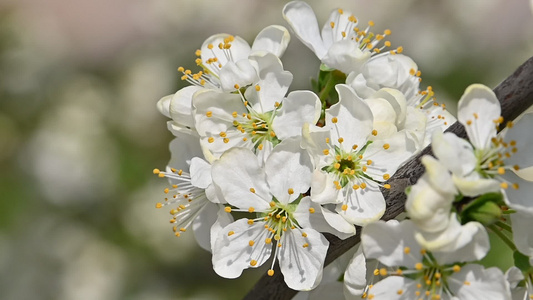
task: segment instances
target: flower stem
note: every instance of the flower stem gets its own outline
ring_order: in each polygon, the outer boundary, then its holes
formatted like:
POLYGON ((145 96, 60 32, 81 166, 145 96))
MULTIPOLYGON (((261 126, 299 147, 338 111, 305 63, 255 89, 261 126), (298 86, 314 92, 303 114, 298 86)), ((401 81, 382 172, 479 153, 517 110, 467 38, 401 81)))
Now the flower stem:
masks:
POLYGON ((323 108, 325 108, 325 105, 326 101, 329 97, 331 90, 335 85, 335 81, 332 72, 330 72, 327 76, 327 80, 326 84, 322 89, 319 94, 319 97, 323 105, 323 108))
POLYGON ((500 221, 496 221, 498 222, 495 222, 495 225, 509 232, 510 233, 512 233, 512 227, 508 224, 504 222, 500 221))

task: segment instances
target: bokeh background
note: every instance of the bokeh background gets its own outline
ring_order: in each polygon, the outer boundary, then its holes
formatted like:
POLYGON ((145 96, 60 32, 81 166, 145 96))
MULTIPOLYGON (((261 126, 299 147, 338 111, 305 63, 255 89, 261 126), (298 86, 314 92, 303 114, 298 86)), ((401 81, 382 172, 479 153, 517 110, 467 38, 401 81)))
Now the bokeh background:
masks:
MULTIPOLYGON (((286 25, 280 12, 286 1, 245 0, 151 0, 0 0, 0 299, 133 299, 238 299, 248 291, 264 270, 246 271, 240 280, 221 279, 211 269, 210 254, 196 246, 191 232, 176 239, 170 230, 168 211, 155 209, 155 203, 161 201, 166 181, 151 174, 153 168, 164 168, 169 158, 168 145, 173 136, 166 130, 166 119, 156 111, 156 101, 184 86, 176 69, 181 65, 194 69, 194 52, 209 35, 222 32, 238 35, 251 42, 261 29, 271 24, 286 25)), ((533 19, 528 0, 377 0, 325 1, 310 1, 322 25, 331 10, 337 7, 352 11, 362 22, 375 21, 377 30, 392 29, 392 45, 402 45, 422 71, 423 85, 432 85, 440 101, 448 101, 450 110, 467 85, 477 82, 494 87, 533 53, 533 19)), ((294 73, 293 89, 308 89, 310 77, 316 76, 319 62, 294 36, 283 59, 286 69, 294 73)))

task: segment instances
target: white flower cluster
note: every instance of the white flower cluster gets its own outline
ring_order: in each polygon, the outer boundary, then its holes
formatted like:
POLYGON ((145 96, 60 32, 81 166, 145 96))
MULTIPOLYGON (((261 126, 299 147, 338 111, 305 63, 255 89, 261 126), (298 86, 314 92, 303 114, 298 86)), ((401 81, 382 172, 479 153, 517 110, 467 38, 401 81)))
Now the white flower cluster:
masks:
POLYGON ((322 233, 331 233, 343 240, 356 234, 356 226, 363 226, 362 245, 346 269, 344 280, 346 295, 379 299, 508 299, 511 285, 521 288, 532 277, 522 269, 513 269, 508 284, 500 270, 465 263, 483 258, 491 246, 484 226, 494 226, 503 205, 512 209, 515 238, 521 239, 516 246, 524 256, 533 256, 533 236, 528 227, 533 205, 526 195, 533 186, 527 172, 519 173, 533 162, 527 150, 526 130, 533 127, 533 117, 527 116, 513 128, 497 135, 496 126, 503 122, 498 101, 490 89, 479 85, 470 86, 459 103, 459 121, 466 127, 470 142, 443 131, 457 120, 435 101, 432 88, 420 89, 420 72, 412 59, 402 54, 403 47, 392 48, 387 38, 392 32, 372 33, 373 21, 361 27, 355 15, 340 9, 334 10, 321 31, 312 8, 302 0, 285 4, 283 15, 298 38, 315 53, 322 63, 313 91, 288 91, 293 77, 280 60, 290 40, 288 29, 277 25, 268 26, 259 33, 251 46, 240 37, 219 33, 208 38, 196 53, 197 73, 180 66, 181 79, 192 84, 160 100, 157 105, 161 113, 170 118, 168 128, 176 137, 170 144, 171 159, 165 171, 155 169, 154 173, 169 180, 168 197, 155 207, 170 207, 172 229, 178 237, 191 228, 199 244, 211 252, 214 271, 225 278, 238 278, 245 269, 270 264, 267 274, 273 276, 276 260, 286 283, 292 289, 305 291, 313 289, 335 272, 323 272, 329 242, 322 233), (382 190, 391 188, 388 182, 400 166, 431 142, 437 159, 427 156, 422 160, 427 172, 410 190, 406 207, 410 220, 381 222, 386 206, 382 190), (381 266, 367 274, 365 261, 370 259, 381 266))

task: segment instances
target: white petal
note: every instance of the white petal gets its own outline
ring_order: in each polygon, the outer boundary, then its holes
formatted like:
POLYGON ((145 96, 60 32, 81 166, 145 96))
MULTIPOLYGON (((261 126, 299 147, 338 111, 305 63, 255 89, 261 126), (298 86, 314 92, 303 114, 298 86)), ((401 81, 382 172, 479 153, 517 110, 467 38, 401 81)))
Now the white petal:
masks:
POLYGON ((455 214, 450 214, 450 226, 446 233, 441 236, 443 243, 437 246, 438 242, 433 244, 435 249, 440 248, 438 252, 433 253, 436 259, 443 264, 450 264, 458 262, 474 261, 482 259, 490 249, 490 244, 488 235, 483 225, 477 222, 470 222, 462 226, 456 219, 455 214))
POLYGON ((271 255, 272 247, 271 243, 266 245, 265 240, 270 233, 264 227, 264 222, 256 222, 250 226, 247 219, 239 219, 220 230, 217 239, 213 248, 213 255, 212 260, 214 269, 217 274, 225 278, 234 278, 239 277, 244 269, 261 266, 271 255), (253 259, 258 263, 254 267, 250 264, 253 259), (248 245, 250 241, 254 241, 253 246, 248 245))
POLYGON ((312 203, 309 196, 304 196, 300 201, 293 214, 294 217, 300 226, 304 228, 311 228, 316 229, 310 220, 310 210, 309 210, 312 204, 312 203))
POLYGON ((198 157, 194 157, 191 161, 190 169, 191 179, 191 184, 195 186, 200 188, 205 189, 212 184, 211 171, 211 165, 204 160, 198 157))
POLYGON ((211 90, 202 90, 194 95, 193 100, 194 109, 193 113, 195 121, 195 126, 198 132, 202 136, 206 136, 211 133, 217 138, 222 139, 217 135, 221 132, 225 132, 229 129, 234 129, 233 123, 234 119, 232 114, 235 110, 238 114, 247 113, 247 111, 243 104, 239 95, 233 94, 223 93, 211 90), (210 117, 207 116, 208 112, 213 115, 210 117))
POLYGON ((304 123, 302 129, 302 140, 301 144, 304 149, 307 149, 312 156, 317 167, 319 167, 321 161, 323 161, 326 157, 323 152, 324 149, 328 149, 329 147, 328 143, 326 143, 326 139, 330 139, 330 132, 329 128, 319 127, 315 125, 311 125, 307 123, 304 123))
POLYGON ((256 37, 253 43, 252 48, 252 52, 257 51, 266 51, 272 53, 278 57, 281 57, 285 51, 290 41, 290 35, 288 31, 285 27, 277 25, 272 25, 263 29, 256 37))
POLYGON ((346 32, 346 30, 353 30, 351 29, 357 25, 348 19, 349 17, 354 15, 349 11, 342 11, 342 14, 338 9, 334 9, 330 14, 327 20, 324 24, 321 32, 325 47, 328 48, 335 42, 344 39, 343 32, 347 36, 346 39, 350 39, 353 35, 353 32, 346 32), (331 24, 334 24, 333 29, 331 24))
POLYGON ((501 111, 500 104, 493 91, 489 88, 480 84, 473 84, 466 89, 458 104, 458 119, 465 127, 468 137, 476 149, 485 149, 489 147, 492 138, 496 136, 496 127, 494 121, 500 117, 501 111), (471 125, 468 124, 470 120, 471 125))
POLYGON ((178 137, 170 142, 169 147, 171 154, 171 159, 167 166, 177 169, 181 169, 187 172, 189 171, 189 166, 192 158, 197 156, 201 156, 202 151, 199 142, 198 137, 181 132, 180 132, 178 137))
MULTIPOLYGON (((295 215, 299 223, 303 227, 311 227, 317 231, 330 233, 341 239, 345 239, 356 234, 356 230, 355 226, 349 223, 342 217, 336 213, 314 202, 310 202, 310 207, 314 208, 314 213, 309 213, 309 205, 306 211, 303 212, 307 218, 307 223, 300 223, 300 217, 295 215)), ((304 200, 309 198, 307 197, 302 199, 297 210, 298 211, 304 200)))
POLYGON ((337 141, 340 136, 345 140, 342 145, 345 151, 351 151, 353 145, 357 145, 361 147, 365 145, 368 135, 371 133, 373 125, 373 118, 372 113, 367 104, 356 95, 352 88, 346 85, 338 84, 335 87, 339 95, 339 102, 333 105, 326 110, 326 127, 331 128, 331 136, 332 140, 337 141), (337 118, 338 122, 334 125, 332 121, 333 116, 337 118))
MULTIPOLYGON (((367 61, 362 70, 365 79, 370 82, 376 84, 381 87, 385 87, 399 89, 413 75, 410 75, 410 70, 412 69, 416 71, 418 69, 416 63, 410 58, 402 54, 398 54, 394 55, 376 56, 367 61)), ((412 82, 415 83, 419 81, 417 80, 412 82)))
POLYGON ((192 99, 194 94, 204 88, 196 86, 188 86, 181 89, 174 94, 169 104, 169 112, 170 116, 177 124, 191 128, 195 128, 192 113, 192 99))
MULTIPOLYGON (((243 138, 244 134, 235 127, 231 127, 227 126, 227 130, 218 131, 212 132, 209 131, 205 133, 205 135, 201 137, 200 141, 203 151, 205 157, 211 162, 217 159, 227 150, 237 147, 250 149, 254 149, 253 143, 251 139, 244 140, 243 138), (221 131, 225 133, 226 137, 224 138, 220 135, 221 131)), ((220 121, 221 128, 229 124, 223 121, 220 121)))
POLYGON ((256 70, 247 58, 234 62, 228 62, 224 65, 220 71, 220 75, 221 86, 223 90, 227 92, 231 92, 236 90, 235 85, 242 87, 249 85, 258 80, 258 75, 256 70))
POLYGON ((311 158, 307 151, 300 147, 300 139, 294 138, 285 140, 276 146, 268 158, 265 164, 265 171, 268 183, 271 193, 275 196, 278 201, 285 204, 293 201, 298 197, 300 193, 305 193, 309 189, 311 182, 311 177, 313 169, 311 158), (292 189, 293 194, 289 194, 289 189, 292 189))
POLYGON ((472 146, 466 141, 458 137, 452 133, 448 133, 434 132, 432 140, 432 150, 436 157, 452 172, 458 176, 465 176, 473 172, 477 161, 472 146))
POLYGON ((211 252, 213 252, 212 249, 214 249, 216 241, 218 238, 219 234, 223 228, 234 222, 234 220, 231 214, 225 211, 223 206, 218 206, 219 208, 217 213, 217 217, 215 223, 211 226, 210 233, 210 238, 211 252))
POLYGON ((248 88, 245 93, 246 98, 255 110, 259 112, 266 112, 274 110, 276 102, 281 103, 288 90, 294 76, 288 71, 283 70, 283 66, 278 57, 270 53, 265 52, 261 52, 250 55, 250 61, 258 73, 259 79, 255 84, 261 89, 258 91, 254 88, 248 88))
POLYGON ((277 112, 272 125, 277 137, 282 140, 290 137, 301 136, 303 124, 307 123, 312 124, 316 124, 320 116, 321 104, 317 95, 309 91, 295 91, 290 93, 284 101, 281 109, 277 112))
POLYGON ((481 265, 473 264, 469 264, 462 267, 460 272, 452 274, 448 281, 450 289, 454 295, 460 299, 475 300, 479 299, 494 300, 506 300, 511 298, 507 282, 502 271, 495 267, 491 268, 485 269, 481 265))
MULTIPOLYGON (((228 62, 227 49, 221 49, 217 46, 221 43, 224 44, 224 39, 225 39, 231 36, 228 34, 215 34, 205 40, 201 47, 201 57, 202 61, 208 70, 213 74, 218 74, 219 68, 213 64, 208 64, 207 61, 211 58, 216 58, 218 59, 217 63, 221 64, 223 66, 228 62), (208 49, 210 44, 212 45, 212 49, 208 49)), ((238 36, 235 36, 233 42, 231 42, 231 47, 229 50, 231 53, 231 61, 235 62, 240 60, 245 59, 249 56, 251 49, 249 45, 245 40, 238 36)))
POLYGON ((336 213, 331 211, 328 209, 321 207, 320 211, 328 225, 334 229, 326 231, 334 234, 341 239, 345 239, 356 234, 356 230, 355 226, 346 221, 343 217, 336 213))
POLYGON ((504 199, 508 205, 512 208, 530 215, 533 215, 533 204, 531 200, 531 196, 533 193, 533 182, 525 180, 519 177, 515 174, 511 172, 506 172, 503 176, 502 174, 503 179, 509 183, 509 188, 505 190, 504 196, 506 196, 504 199), (511 184, 518 184, 518 190, 511 186, 511 184))
POLYGON ((366 265, 366 260, 361 247, 359 248, 349 263, 344 274, 344 290, 345 298, 348 299, 356 297, 360 297, 363 293, 367 285, 366 272, 367 272, 366 265))
POLYGON ((386 99, 378 98, 373 98, 365 100, 372 112, 374 118, 373 127, 378 133, 376 139, 386 138, 392 135, 398 131, 398 127, 396 125, 397 115, 393 108, 386 99))
POLYGON ((365 173, 377 181, 384 181, 383 174, 393 175, 401 165, 409 159, 416 151, 416 147, 408 142, 410 141, 406 137, 405 132, 399 132, 388 138, 383 140, 376 140, 367 147, 363 155, 364 159, 372 161, 371 165, 368 165, 365 173), (385 144, 389 145, 388 149, 385 149, 385 144))
POLYGON ((391 221, 386 222, 380 221, 368 224, 362 231, 361 240, 363 248, 366 258, 373 258, 377 259, 382 263, 390 267, 399 266, 405 266, 409 268, 414 267, 416 263, 421 262, 422 256, 420 252, 421 248, 417 241, 415 240, 413 235, 415 227, 413 223, 408 220, 400 222, 391 221), (404 251, 409 246, 409 252, 404 251))
MULTIPOLYGON (((514 127, 508 129, 505 135, 505 140, 508 142, 512 141, 516 141, 516 147, 517 151, 510 156, 512 157, 505 159, 505 164, 511 166, 518 165, 522 169, 524 169, 533 166, 533 155, 531 155, 531 147, 533 144, 533 135, 531 131, 533 127, 533 113, 530 113, 523 116, 520 120, 515 123, 514 127)), ((520 171, 517 173, 520 174, 520 171)))
POLYGON ((458 193, 454 185, 451 177, 447 169, 442 163, 431 156, 426 155, 421 158, 421 161, 424 166, 426 171, 427 177, 431 186, 441 193, 449 194, 454 195, 458 193))
POLYGON ((395 112, 396 118, 395 125, 399 128, 404 128, 407 111, 407 105, 405 97, 403 93, 396 89, 388 88, 382 88, 373 95, 372 98, 377 98, 384 99, 390 103, 395 112))
POLYGON ((405 277, 397 276, 390 276, 378 282, 369 290, 369 294, 373 295, 373 299, 382 299, 393 300, 397 299, 400 300, 417 299, 415 294, 418 289, 416 287, 416 282, 413 280, 405 277))
POLYGON ((313 173, 312 177, 311 190, 311 199, 315 202, 320 204, 333 203, 338 203, 343 202, 344 198, 341 191, 337 189, 333 182, 336 181, 336 177, 332 174, 317 169, 313 173))
POLYGON ((371 82, 367 81, 363 74, 362 74, 357 71, 356 72, 352 72, 347 76, 346 83, 347 84, 352 87, 358 96, 364 99, 369 98, 378 90, 379 90, 380 86, 371 82))
POLYGON ((481 178, 475 173, 474 176, 464 177, 460 177, 453 175, 452 178, 456 186, 461 193, 466 196, 472 197, 486 193, 492 192, 496 192, 500 190, 500 186, 498 181, 494 179, 489 179, 481 178))
POLYGON ((214 184, 219 188, 225 199, 229 204, 245 209, 252 207, 257 211, 263 211, 270 208, 271 197, 268 186, 266 182, 266 176, 264 171, 259 164, 256 157, 250 150, 241 148, 233 148, 222 155, 219 160, 214 162, 212 168, 212 176, 214 184))
POLYGON ((329 244, 326 238, 318 232, 310 228, 301 229, 295 228, 284 233, 282 240, 283 242, 278 255, 280 268, 284 276, 285 281, 289 288, 296 290, 310 290, 318 285, 317 279, 321 276, 324 261, 329 244), (305 231, 306 237, 302 236, 305 231), (304 247, 305 243, 309 246, 304 247))
POLYGON ((170 113, 170 102, 172 98, 175 95, 167 95, 160 99, 157 103, 157 109, 158 109, 160 113, 169 118, 171 118, 170 113))
POLYGON ((202 210, 200 214, 193 220, 192 226, 195 238, 198 244, 204 249, 211 252, 211 228, 217 220, 218 205, 212 203, 208 203, 202 210))
POLYGON ((448 225, 450 211, 454 197, 451 195, 447 196, 439 193, 424 181, 419 180, 411 189, 411 191, 408 196, 405 207, 412 221, 420 228, 426 232, 430 233, 435 232, 439 232, 445 229, 448 225))
POLYGON ((362 51, 354 41, 346 39, 347 40, 338 41, 332 44, 329 48, 326 55, 322 58, 322 62, 331 68, 337 69, 341 71, 346 74, 348 74, 353 71, 360 71, 362 65, 370 59, 371 55, 370 51, 362 51))
POLYGON ((303 43, 314 52, 319 59, 320 59, 326 54, 327 50, 324 45, 320 35, 318 24, 315 14, 311 7, 306 3, 302 1, 292 1, 285 5, 283 9, 283 16, 292 28, 295 33, 302 43, 303 43))
POLYGON ((517 248, 519 252, 528 256, 533 256, 533 233, 531 229, 532 218, 531 214, 527 214, 519 212, 511 215, 511 219, 513 231, 513 239, 517 248))
POLYGON ((525 279, 523 274, 521 270, 518 268, 514 266, 512 266, 506 271, 504 275, 506 279, 509 283, 511 289, 514 289, 520 282, 521 281, 525 279))
POLYGON ((346 199, 347 211, 342 211, 342 204, 338 204, 336 211, 350 223, 355 225, 364 226, 381 218, 385 212, 386 206, 385 200, 377 184, 371 181, 367 181, 367 187, 364 189, 360 188, 354 191, 350 185, 344 188, 347 194, 346 199))
POLYGON ((404 128, 407 133, 408 138, 412 139, 416 146, 416 150, 421 150, 431 143, 427 133, 426 134, 427 123, 427 119, 425 115, 414 107, 408 106, 404 128))

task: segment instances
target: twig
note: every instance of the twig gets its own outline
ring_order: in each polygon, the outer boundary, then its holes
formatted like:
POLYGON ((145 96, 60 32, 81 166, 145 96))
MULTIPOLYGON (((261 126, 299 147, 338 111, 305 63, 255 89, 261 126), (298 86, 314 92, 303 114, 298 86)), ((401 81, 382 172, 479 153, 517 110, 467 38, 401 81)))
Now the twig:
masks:
MULTIPOLYGON (((497 86, 494 91, 501 104, 502 110, 502 115, 505 120, 513 120, 533 104, 533 56, 523 64, 511 75, 497 86)), ((383 191, 387 204, 387 209, 382 219, 389 220, 394 218, 404 211, 404 207, 406 199, 405 188, 416 183, 423 173, 424 169, 420 162, 421 156, 431 153, 431 147, 427 146, 419 155, 412 159, 396 172, 389 181, 392 189, 383 191)), ((265 274, 244 298, 247 300, 265 300, 269 299, 276 300, 287 300, 292 298, 297 292, 288 288, 277 265, 274 276, 270 277, 265 274)), ((330 263, 355 245, 360 242, 360 228, 357 228, 357 234, 345 240, 341 240, 334 236, 330 235, 326 235, 330 244, 325 262, 325 266, 330 263)), ((467 137, 463 126, 457 122, 446 131, 452 132, 461 137, 467 137)))

